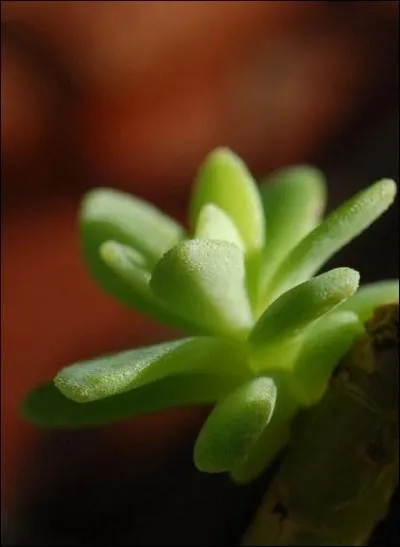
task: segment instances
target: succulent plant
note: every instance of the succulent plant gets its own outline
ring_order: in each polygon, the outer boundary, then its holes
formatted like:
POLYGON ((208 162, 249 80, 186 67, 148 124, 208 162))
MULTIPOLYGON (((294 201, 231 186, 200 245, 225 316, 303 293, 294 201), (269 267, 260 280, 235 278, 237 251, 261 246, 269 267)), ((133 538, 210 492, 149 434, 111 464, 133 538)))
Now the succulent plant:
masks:
POLYGON ((336 365, 364 330, 364 325, 378 305, 398 301, 399 280, 382 281, 359 288, 359 273, 352 269, 341 267, 316 275, 331 257, 384 213, 396 196, 396 184, 385 178, 360 192, 323 219, 327 190, 320 170, 307 166, 290 167, 275 173, 258 186, 241 159, 227 149, 220 148, 209 154, 198 172, 190 205, 188 231, 149 203, 112 189, 94 189, 84 196, 79 221, 84 258, 95 279, 117 299, 150 316, 182 330, 190 337, 91 359, 63 368, 51 382, 33 390, 24 401, 21 411, 28 420, 41 427, 77 427, 108 422, 162 409, 184 405, 215 405, 198 435, 194 450, 194 462, 200 470, 211 473, 229 472, 236 482, 246 482, 256 477, 271 461, 288 440, 290 421, 300 409, 317 404, 324 395, 336 365))

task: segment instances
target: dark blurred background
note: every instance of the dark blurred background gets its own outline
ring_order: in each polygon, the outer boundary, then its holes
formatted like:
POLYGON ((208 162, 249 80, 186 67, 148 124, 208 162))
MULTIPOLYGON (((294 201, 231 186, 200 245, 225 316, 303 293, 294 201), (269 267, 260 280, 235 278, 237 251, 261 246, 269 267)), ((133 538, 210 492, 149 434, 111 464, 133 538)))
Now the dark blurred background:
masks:
MULTIPOLYGON (((18 418, 18 405, 25 393, 69 362, 109 351, 167 338, 171 332, 119 306, 93 283, 81 264, 75 224, 79 199, 88 188, 104 184, 127 190, 154 202, 183 221, 190 186, 199 163, 214 146, 229 146, 243 157, 257 177, 282 166, 300 162, 316 163, 327 172, 331 208, 377 178, 398 176, 398 2, 380 1, 156 2, 2 2, 1 6, 2 306, 2 521, 8 520, 4 543, 93 545, 107 542, 120 545, 225 544, 238 540, 263 490, 265 478, 246 489, 234 488, 225 477, 210 477, 196 473, 191 462, 191 444, 208 409, 186 409, 149 416, 111 427, 83 432, 38 432, 18 418)), ((393 209, 333 261, 360 269, 364 281, 398 276, 398 209, 393 209)), ((385 542, 394 536, 383 529, 385 542)))

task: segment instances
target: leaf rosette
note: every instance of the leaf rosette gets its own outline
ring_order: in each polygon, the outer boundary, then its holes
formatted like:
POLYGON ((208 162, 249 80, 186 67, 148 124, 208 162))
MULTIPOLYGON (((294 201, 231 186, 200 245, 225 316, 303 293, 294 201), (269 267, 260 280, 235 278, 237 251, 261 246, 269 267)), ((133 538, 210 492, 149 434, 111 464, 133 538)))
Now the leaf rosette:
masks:
POLYGON ((30 392, 22 405, 23 416, 40 427, 77 427, 108 422, 181 405, 214 405, 201 430, 194 449, 194 461, 199 469, 210 473, 227 472, 240 484, 256 477, 271 461, 290 437, 290 421, 301 408, 317 404, 325 393, 334 368, 364 330, 363 326, 377 306, 399 300, 399 280, 382 281, 359 288, 359 273, 345 266, 318 274, 329 259, 388 210, 396 195, 396 184, 385 178, 365 189, 324 218, 326 187, 322 172, 307 166, 291 167, 274 173, 258 186, 242 160, 226 148, 213 150, 198 171, 189 210, 189 231, 150 204, 113 189, 101 188, 90 191, 83 199, 79 220, 83 257, 91 274, 106 291, 128 306, 184 331, 189 337, 91 359, 62 368, 53 381, 30 392))

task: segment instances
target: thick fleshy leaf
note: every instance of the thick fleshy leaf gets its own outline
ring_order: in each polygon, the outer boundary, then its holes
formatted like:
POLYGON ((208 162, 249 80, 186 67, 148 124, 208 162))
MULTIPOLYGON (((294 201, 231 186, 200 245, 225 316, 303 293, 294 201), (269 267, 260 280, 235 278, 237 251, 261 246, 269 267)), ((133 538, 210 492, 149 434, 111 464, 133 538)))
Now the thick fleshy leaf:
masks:
POLYGON ((107 241, 101 245, 99 252, 101 257, 109 267, 122 281, 128 285, 131 291, 131 301, 135 300, 137 308, 146 313, 150 316, 175 327, 194 334, 204 334, 203 330, 194 323, 188 321, 173 313, 162 301, 155 297, 151 289, 149 283, 151 275, 149 271, 145 269, 145 262, 142 256, 136 251, 130 247, 113 241, 107 241))
POLYGON ((278 424, 270 422, 258 441, 252 448, 247 459, 243 463, 239 464, 232 469, 230 474, 232 479, 236 484, 243 485, 247 484, 259 477, 266 468, 272 464, 274 460, 288 443, 290 438, 290 417, 278 424))
POLYGON ((352 346, 356 339, 365 332, 362 324, 354 312, 335 311, 319 321, 312 327, 307 334, 298 358, 294 366, 291 385, 301 405, 309 406, 318 403, 328 387, 332 373, 339 362, 352 346))
POLYGON ((235 375, 244 375, 246 370, 245 357, 241 345, 233 342, 204 337, 183 339, 142 348, 130 350, 81 362, 62 369, 57 375, 54 381, 58 389, 68 398, 81 403, 93 401, 128 391, 159 379, 177 374, 204 373, 235 375))
POLYGON ((245 287, 244 253, 235 245, 228 242, 212 240, 190 240, 181 243, 166 253, 155 269, 151 279, 151 287, 156 296, 168 304, 170 308, 183 317, 213 332, 242 339, 246 336, 252 322, 252 318, 245 287))
POLYGON ((194 461, 199 470, 211 473, 217 473, 230 470, 246 459, 251 449, 257 441, 267 425, 274 410, 276 398, 276 386, 270 378, 255 378, 236 389, 215 407, 204 424, 196 442, 194 452, 194 461))
POLYGON ((198 217, 202 208, 206 205, 211 203, 217 206, 227 213, 236 225, 247 250, 251 253, 261 250, 264 245, 265 231, 264 214, 258 188, 254 180, 243 161, 227 148, 218 148, 209 154, 199 170, 195 184, 190 206, 190 219, 192 227, 196 226, 198 217))
POLYGON ((144 257, 131 247, 119 243, 114 241, 107 241, 102 243, 99 249, 99 254, 106 264, 120 277, 132 286, 132 291, 136 294, 138 298, 142 299, 149 304, 149 307, 157 307, 157 302, 150 290, 149 283, 151 275, 149 271, 145 268, 146 263, 144 257), (154 300, 154 306, 150 305, 154 300))
POLYGON ((394 303, 399 301, 399 281, 397 278, 392 280, 388 280, 380 281, 363 286, 358 290, 356 294, 340 305, 340 310, 346 310, 355 312, 361 321, 364 323, 372 318, 375 309, 379 306, 394 303))
POLYGON ((277 270, 268 289, 267 299, 270 303, 287 290, 311 277, 339 250, 368 227, 381 215, 385 212, 392 203, 396 194, 396 185, 394 181, 385 178, 357 194, 333 212, 317 227, 295 246, 277 270))
POLYGON ((200 239, 207 239, 228 241, 235 244, 242 249, 244 248, 243 242, 237 228, 231 219, 228 214, 214 204, 206 204, 201 210, 197 222, 195 234, 195 238, 200 239))
POLYGON ((324 176, 318 169, 308 166, 297 166, 280 170, 267 177, 260 188, 265 214, 267 228, 267 243, 264 252, 261 280, 261 304, 263 300, 263 292, 278 266, 282 260, 300 240, 319 224, 326 204, 326 188, 324 176))
POLYGON ((151 205, 135 197, 112 189, 100 188, 88 192, 83 200, 79 220, 80 235, 84 258, 91 273, 104 289, 122 302, 134 307, 138 307, 138 301, 136 293, 132 293, 131 286, 115 275, 101 258, 99 252, 100 245, 109 239, 132 247, 143 256, 149 269, 153 268, 163 253, 185 237, 181 227, 173 220, 151 205))
POLYGON ((162 379, 128 392, 83 404, 73 401, 62 394, 52 382, 39 387, 29 393, 23 402, 20 413, 30 422, 38 427, 51 428, 68 428, 87 427, 111 422, 166 409, 189 405, 199 405, 215 403, 239 385, 244 380, 239 376, 228 376, 197 374, 176 376, 162 379))
POLYGON ((337 268, 318 276, 295 287, 283 295, 267 309, 256 324, 250 336, 250 342, 255 350, 253 358, 256 363, 260 357, 259 367, 269 366, 270 358, 277 358, 272 348, 282 349, 286 341, 296 337, 303 332, 306 327, 333 309, 341 302, 355 293, 358 287, 359 279, 359 273, 349 268, 337 268), (264 362, 268 355, 268 360, 264 362))
POLYGON ((257 478, 274 460, 290 439, 290 421, 299 410, 299 406, 297 402, 294 398, 287 384, 286 375, 279 374, 274 377, 275 384, 277 387, 277 394, 275 407, 270 421, 262 433, 258 440, 251 449, 249 455, 245 460, 234 467, 231 471, 231 478, 238 484, 245 484, 257 478))

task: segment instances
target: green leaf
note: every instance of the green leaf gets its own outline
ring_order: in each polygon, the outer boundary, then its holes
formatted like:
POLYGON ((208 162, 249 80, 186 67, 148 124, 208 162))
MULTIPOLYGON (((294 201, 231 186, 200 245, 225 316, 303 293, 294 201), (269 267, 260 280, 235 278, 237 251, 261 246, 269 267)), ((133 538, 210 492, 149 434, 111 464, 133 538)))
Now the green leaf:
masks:
POLYGON ((385 212, 392 203, 396 194, 396 184, 393 180, 384 179, 357 194, 333 212, 317 227, 298 243, 281 264, 274 276, 268 289, 268 302, 271 302, 287 290, 311 277, 339 250, 368 227, 381 215, 385 212))
POLYGON ((286 341, 296 337, 303 332, 306 327, 333 309, 341 302, 353 294, 358 289, 359 273, 349 268, 337 268, 318 276, 295 287, 278 298, 264 313, 256 324, 250 336, 249 340, 255 350, 254 360, 257 361, 257 350, 260 350, 260 366, 264 367, 263 359, 274 347, 283 348, 286 341))
POLYGON ((133 389, 161 378, 181 373, 186 374, 196 372, 233 375, 245 375, 245 359, 242 348, 237 343, 204 337, 183 339, 142 348, 130 350, 81 362, 62 369, 57 375, 54 381, 58 389, 67 397, 77 402, 84 403, 112 396, 133 389))
POLYGON ((240 235, 235 225, 229 216, 221 209, 215 205, 211 204, 206 204, 201 210, 197 222, 195 234, 195 239, 204 239, 221 240, 230 242, 236 244, 239 248, 243 249, 244 245, 240 235))
POLYGON ((243 379, 239 376, 226 376, 198 374, 165 378, 131 391, 99 400, 82 404, 65 397, 56 387, 53 382, 48 383, 37 388, 27 395, 21 407, 22 416, 37 427, 52 428, 70 428, 87 427, 103 424, 158 411, 189 405, 202 405, 215 403, 235 388, 243 379))
POLYGON ((372 283, 361 287, 356 294, 340 305, 338 309, 352 311, 357 314, 362 323, 364 323, 372 318, 375 309, 380 306, 397 302, 399 301, 399 279, 394 279, 392 280, 385 280, 372 283))
POLYGON ((273 413, 276 399, 276 388, 274 382, 269 378, 256 378, 249 381, 232 392, 214 408, 203 426, 195 445, 194 454, 195 464, 199 470, 211 473, 217 473, 230 470, 245 459, 267 425, 273 413))
POLYGON ((153 307, 157 307, 157 302, 150 290, 149 283, 151 275, 149 271, 145 269, 145 258, 132 248, 114 241, 107 241, 102 243, 99 249, 100 256, 109 267, 113 271, 130 285, 132 289, 132 293, 137 295, 137 299, 141 299, 149 305, 151 311, 153 307))
POLYGON ((131 302, 135 301, 135 307, 146 313, 150 316, 175 327, 194 334, 204 334, 203 329, 173 313, 162 301, 155 297, 150 287, 149 281, 151 276, 150 272, 144 269, 145 263, 143 257, 136 251, 130 247, 113 241, 107 241, 100 246, 100 256, 114 273, 125 283, 128 285, 131 291, 131 302))
POLYGON ((264 252, 262 272, 260 279, 262 284, 261 291, 261 302, 263 303, 262 295, 266 288, 278 265, 299 241, 319 224, 325 207, 326 199, 326 188, 324 176, 318 169, 307 166, 296 166, 277 171, 266 179, 260 188, 265 214, 267 229, 267 244, 264 252))
POLYGON ((265 428, 258 440, 251 449, 247 459, 235 466, 231 471, 231 477, 236 484, 247 484, 256 478, 270 465, 285 446, 290 438, 290 420, 295 416, 299 409, 298 402, 295 400, 287 382, 287 373, 282 374, 273 375, 273 379, 277 388, 277 394, 275 408, 267 428, 265 428))
POLYGON ((250 452, 249 456, 243 463, 239 464, 230 470, 230 474, 233 481, 239 485, 244 485, 249 483, 259 477, 264 470, 270 465, 289 441, 290 437, 290 424, 289 417, 287 421, 283 421, 278 424, 273 424, 272 420, 250 452))
POLYGON ((83 200, 80 213, 79 224, 81 241, 84 259, 91 273, 104 289, 118 299, 128 305, 142 309, 141 302, 128 284, 115 275, 101 258, 99 252, 101 244, 108 240, 112 240, 134 248, 143 256, 148 268, 152 269, 164 252, 174 245, 184 237, 184 233, 181 227, 174 221, 151 205, 130 195, 110 189, 100 188, 88 192, 83 200))
POLYGON ((192 227, 196 226, 198 217, 203 206, 209 204, 214 204, 227 213, 236 225, 247 249, 251 254, 259 251, 263 248, 265 235, 264 213, 257 185, 242 160, 227 148, 218 148, 209 154, 199 170, 195 184, 190 206, 190 219, 192 227))
POLYGON ((309 330, 303 344, 297 361, 294 366, 291 385, 301 405, 310 406, 318 403, 323 396, 328 387, 333 370, 351 347, 357 338, 365 332, 362 324, 355 313, 335 310, 319 321, 309 330))
POLYGON ((212 240, 190 240, 181 243, 166 253, 155 269, 151 279, 151 286, 156 296, 168 304, 170 308, 183 317, 198 324, 212 332, 242 339, 246 336, 252 322, 252 318, 245 287, 245 280, 244 257, 243 252, 235 245, 228 242, 212 240))

